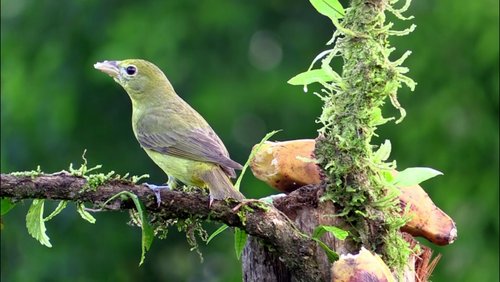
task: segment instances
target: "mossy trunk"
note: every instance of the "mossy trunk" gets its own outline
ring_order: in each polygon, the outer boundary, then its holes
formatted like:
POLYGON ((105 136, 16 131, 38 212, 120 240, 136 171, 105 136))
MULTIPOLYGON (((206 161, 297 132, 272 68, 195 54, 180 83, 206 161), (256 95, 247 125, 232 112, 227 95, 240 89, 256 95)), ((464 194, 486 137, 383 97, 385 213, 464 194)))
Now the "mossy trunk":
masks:
MULTIPOLYGON (((322 188, 311 186, 307 186, 300 189, 294 192, 294 197, 278 199, 275 203, 276 207, 284 212, 289 218, 293 220, 297 227, 306 234, 311 235, 314 229, 319 225, 332 225, 340 227, 345 227, 345 223, 338 217, 323 216, 328 215, 335 214, 335 208, 330 201, 320 202, 312 199, 318 199, 321 192, 322 188), (314 193, 317 197, 311 197, 314 193)), ((249 236, 248 240, 242 255, 243 281, 248 282, 266 281, 275 282, 304 281, 311 281, 310 278, 304 279, 304 277, 294 275, 285 265, 280 257, 267 246, 258 238, 249 236)), ((357 244, 350 240, 337 240, 328 233, 321 238, 323 242, 339 254, 354 254, 358 253, 357 244)), ((330 263, 324 251, 318 245, 313 253, 321 271, 321 275, 317 277, 316 281, 333 281, 332 263, 330 263)), ((427 261, 425 265, 417 265, 422 261, 422 254, 419 256, 411 256, 408 260, 400 281, 413 282, 416 280, 416 266, 421 273, 427 271, 427 261)), ((428 260, 431 255, 428 250, 423 256, 428 260)), ((407 240, 416 243, 411 236, 407 234, 407 240)), ((420 276, 424 278, 426 273, 420 276)))
MULTIPOLYGON (((331 202, 319 202, 317 197, 310 197, 311 194, 317 194, 323 189, 313 186, 308 186, 294 192, 299 197, 294 197, 290 200, 286 198, 276 200, 275 205, 278 209, 282 210, 296 225, 305 234, 312 235, 315 228, 319 225, 328 225, 343 226, 342 222, 338 218, 332 217, 325 217, 324 214, 335 214, 335 208, 331 202), (311 202, 311 198, 316 200, 311 202)), ((295 276, 287 269, 278 256, 268 250, 268 249, 259 239, 250 236, 242 255, 243 267, 243 281, 303 281, 302 277, 295 276)), ((321 271, 321 277, 317 277, 317 281, 331 281, 331 275, 330 271, 331 265, 324 251, 318 245, 313 253, 321 271)), ((341 241, 336 239, 328 233, 321 238, 321 240, 339 253, 347 253, 356 251, 351 241, 341 241)))
MULTIPOLYGON (((388 39, 390 35, 403 35, 413 31, 413 26, 404 31, 391 31, 392 23, 385 23, 385 11, 390 11, 400 19, 407 19, 400 14, 408 7, 409 1, 399 11, 391 6, 398 1, 368 0, 352 0, 342 19, 332 16, 327 10, 320 13, 330 16, 337 29, 329 43, 336 45, 322 58, 321 71, 331 76, 330 80, 320 81, 324 89, 318 94, 324 102, 323 111, 318 120, 323 126, 316 141, 315 156, 324 172, 322 201, 317 200, 316 205, 294 206, 294 209, 286 209, 285 213, 305 233, 311 235, 312 231, 320 224, 344 227, 349 231, 350 241, 337 241, 328 234, 322 240, 339 254, 356 253, 363 247, 375 253, 381 254, 386 264, 402 279, 408 281, 414 280, 414 264, 409 243, 405 241, 399 229, 406 222, 402 219, 396 188, 386 180, 395 166, 395 162, 386 162, 390 149, 390 144, 385 145, 386 153, 377 155, 371 142, 377 127, 389 120, 382 117, 381 108, 388 99, 401 113, 401 119, 406 114, 397 101, 397 90, 403 83, 413 89, 415 83, 403 74, 408 70, 399 66, 410 53, 405 53, 400 60, 392 61, 388 57, 394 49, 390 47, 388 39), (331 66, 331 61, 338 57, 343 59, 342 75, 337 75, 331 66)), ((243 254, 244 281, 293 281, 302 279, 290 275, 281 264, 279 257, 274 257, 253 237, 249 242, 243 254)), ((318 247, 314 253, 323 275, 317 280, 328 281, 332 280, 331 267, 323 250, 318 247)))
POLYGON ((323 84, 325 94, 321 97, 325 103, 320 120, 323 126, 317 139, 315 153, 325 173, 327 183, 325 198, 333 201, 344 219, 351 227, 348 232, 354 236, 359 248, 364 247, 383 256, 389 266, 398 272, 403 270, 411 251, 399 232, 399 228, 404 224, 397 199, 398 192, 388 179, 391 170, 395 168, 395 162, 385 162, 390 152, 390 143, 384 144, 386 153, 377 153, 374 146, 371 142, 378 125, 382 124, 389 120, 382 117, 381 107, 389 99, 401 112, 401 118, 405 115, 404 110, 398 104, 396 94, 402 83, 406 83, 413 88, 413 81, 402 74, 407 70, 399 66, 407 55, 394 62, 389 59, 389 55, 394 49, 390 47, 388 39, 390 35, 400 35, 410 31, 396 32, 390 29, 393 24, 385 22, 385 13, 387 9, 403 19, 399 12, 391 6, 397 1, 365 0, 352 0, 341 22, 336 24, 338 29, 334 34, 335 45, 330 54, 322 62, 323 69, 336 57, 342 58, 343 62, 341 80, 330 84, 323 84))

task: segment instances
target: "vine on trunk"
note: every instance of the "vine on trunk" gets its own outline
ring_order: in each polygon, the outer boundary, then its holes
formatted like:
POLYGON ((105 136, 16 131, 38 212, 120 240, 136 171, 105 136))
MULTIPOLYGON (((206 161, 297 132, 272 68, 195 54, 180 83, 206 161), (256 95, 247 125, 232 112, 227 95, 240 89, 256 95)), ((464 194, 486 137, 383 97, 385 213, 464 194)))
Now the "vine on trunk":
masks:
POLYGON ((399 192, 393 185, 391 171, 397 167, 395 161, 387 161, 390 153, 390 144, 388 140, 375 151, 371 141, 377 127, 394 118, 383 118, 381 108, 388 99, 400 111, 401 117, 395 122, 398 123, 404 118, 406 113, 397 100, 397 91, 404 83, 413 91, 416 83, 404 74, 409 70, 401 65, 411 52, 407 51, 401 58, 391 61, 390 54, 396 49, 391 47, 388 38, 392 35, 405 35, 414 30, 415 24, 402 31, 390 30, 394 24, 386 22, 385 11, 392 12, 398 19, 407 20, 412 18, 402 16, 411 3, 407 0, 402 8, 397 9, 393 6, 397 1, 381 1, 352 0, 350 7, 344 10, 338 1, 310 0, 314 7, 321 13, 329 17, 336 28, 332 38, 327 44, 335 46, 316 57, 309 70, 291 79, 289 83, 304 86, 305 92, 309 83, 319 82, 322 86, 321 92, 314 92, 324 102, 323 111, 317 122, 321 124, 315 150, 315 155, 326 174, 327 188, 323 200, 331 200, 340 210, 340 215, 351 227, 350 233, 358 244, 383 255, 387 264, 399 273, 403 270, 412 251, 408 243, 404 240, 399 231, 408 219, 401 216, 401 208, 397 197, 399 192), (341 58, 343 62, 341 75, 332 68, 332 61, 337 58, 341 58), (311 69, 317 61, 321 61, 320 68, 311 69))

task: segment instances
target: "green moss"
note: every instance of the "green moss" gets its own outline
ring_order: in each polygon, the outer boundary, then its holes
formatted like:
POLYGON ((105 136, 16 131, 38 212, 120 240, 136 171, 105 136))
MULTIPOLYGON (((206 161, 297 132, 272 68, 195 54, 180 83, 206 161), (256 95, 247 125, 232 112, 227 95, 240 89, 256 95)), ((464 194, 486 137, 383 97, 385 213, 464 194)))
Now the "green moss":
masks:
POLYGON ((260 200, 258 201, 252 201, 251 204, 253 207, 261 210, 266 212, 270 210, 271 208, 270 204, 260 200))
MULTIPOLYGON (((161 239, 166 239, 169 232, 170 227, 175 226, 179 232, 184 232, 191 251, 196 251, 199 256, 200 260, 203 261, 203 257, 201 251, 199 250, 199 246, 197 238, 201 239, 203 242, 207 242, 209 236, 207 232, 203 227, 203 220, 195 217, 184 219, 173 219, 166 217, 168 216, 164 217, 160 214, 156 213, 151 215, 151 224, 153 228, 154 236, 161 239)), ((137 225, 133 211, 131 214, 131 219, 130 224, 137 225)))
POLYGON ((85 186, 83 186, 81 192, 89 190, 94 191, 100 186, 110 181, 121 181, 126 183, 135 184, 140 180, 149 177, 149 175, 145 174, 138 176, 135 175, 129 176, 129 172, 122 176, 117 174, 113 171, 106 173, 97 173, 89 174, 89 172, 95 171, 101 169, 103 165, 97 165, 88 169, 87 163, 87 159, 85 157, 86 149, 82 155, 83 163, 76 170, 70 162, 69 169, 69 173, 72 175, 85 178, 87 182, 85 186))
POLYGON ((270 204, 266 203, 267 202, 260 201, 250 200, 250 202, 244 202, 238 207, 237 214, 243 226, 247 225, 246 224, 246 214, 248 213, 252 213, 256 210, 254 209, 259 209, 266 212, 270 210, 270 204))
POLYGON ((177 227, 179 232, 185 232, 186 236, 186 240, 190 247, 190 251, 196 251, 199 256, 201 262, 203 258, 201 251, 200 252, 199 247, 196 237, 200 238, 205 243, 208 239, 208 234, 202 225, 202 220, 195 218, 189 218, 184 220, 178 220, 177 227))
POLYGON ((116 172, 112 171, 107 174, 102 173, 94 174, 89 175, 85 177, 87 180, 87 187, 91 190, 95 191, 97 188, 99 186, 110 180, 115 173, 116 172))
POLYGON ((38 165, 36 170, 26 171, 11 172, 10 174, 14 176, 29 177, 34 178, 38 176, 39 176, 45 172, 43 172, 41 171, 41 167, 39 166, 38 165))
POLYGON ((338 27, 329 43, 336 43, 322 62, 321 69, 327 73, 332 73, 331 82, 321 82, 323 89, 320 93, 316 93, 324 102, 323 112, 317 121, 322 125, 316 147, 315 153, 329 180, 323 200, 331 200, 340 210, 340 214, 352 227, 351 233, 354 241, 382 254, 389 266, 398 271, 402 270, 411 252, 408 244, 402 237, 398 229, 406 222, 407 218, 402 218, 398 198, 398 190, 386 181, 386 174, 395 167, 395 163, 386 161, 391 148, 386 146, 375 153, 371 141, 378 126, 390 120, 383 117, 380 109, 388 99, 401 112, 400 122, 406 113, 397 100, 397 89, 406 84, 413 90, 415 83, 403 74, 409 70, 401 66, 409 51, 396 61, 390 61, 389 56, 393 50, 388 41, 389 35, 405 35, 413 30, 413 25, 408 29, 400 32, 391 30, 392 23, 386 23, 384 11, 392 11, 399 19, 407 19, 401 15, 410 3, 398 10, 392 7, 396 1, 372 1, 352 0, 350 8, 346 9, 345 16, 341 22, 333 21, 338 27), (344 62, 340 78, 331 70, 330 63, 336 57, 341 57, 344 62))
POLYGON ((243 204, 238 210, 237 214, 243 226, 247 225, 246 224, 246 214, 249 212, 253 212, 254 210, 249 205, 245 204, 243 204))

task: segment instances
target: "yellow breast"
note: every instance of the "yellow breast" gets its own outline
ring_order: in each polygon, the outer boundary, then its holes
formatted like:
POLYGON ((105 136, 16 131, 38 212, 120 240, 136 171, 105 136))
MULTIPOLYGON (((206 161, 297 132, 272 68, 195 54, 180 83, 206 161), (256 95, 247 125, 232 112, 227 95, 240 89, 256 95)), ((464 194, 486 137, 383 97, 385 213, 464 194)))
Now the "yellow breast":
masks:
POLYGON ((144 149, 149 156, 166 174, 175 178, 186 184, 195 186, 200 187, 205 187, 206 185, 199 177, 200 174, 212 168, 214 164, 207 163, 185 159, 171 156, 159 153, 148 149, 144 149))

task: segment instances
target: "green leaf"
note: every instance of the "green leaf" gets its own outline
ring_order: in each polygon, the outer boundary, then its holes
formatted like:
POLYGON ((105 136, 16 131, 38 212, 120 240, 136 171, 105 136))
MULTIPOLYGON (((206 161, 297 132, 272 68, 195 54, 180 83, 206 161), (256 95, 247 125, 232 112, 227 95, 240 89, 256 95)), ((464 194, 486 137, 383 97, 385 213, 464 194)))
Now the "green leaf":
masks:
POLYGON ((67 205, 67 201, 60 201, 58 205, 52 213, 48 216, 43 219, 46 222, 50 220, 62 211, 67 205))
POLYGON ((390 155, 392 147, 391 148, 391 143, 390 141, 386 139, 385 141, 379 148, 375 153, 374 156, 375 160, 380 161, 384 161, 388 159, 390 155))
POLYGON ((384 118, 380 107, 375 107, 370 114, 370 126, 377 126, 382 125, 386 123, 391 120, 394 120, 394 117, 388 118, 384 118))
POLYGON ((44 245, 50 248, 52 246, 49 241, 50 240, 46 233, 46 229, 43 218, 44 204, 44 199, 34 199, 28 211, 26 218, 26 226, 29 234, 43 245, 44 245))
POLYGON ((411 168, 408 168, 398 173, 395 177, 392 184, 399 187, 406 187, 416 185, 424 181, 439 175, 443 175, 443 173, 434 169, 426 167, 415 167, 411 168))
POLYGON ((235 250, 238 260, 240 259, 247 240, 247 236, 246 232, 238 228, 235 228, 234 232, 234 236, 235 242, 234 240, 235 246, 235 250))
POLYGON ((292 85, 306 85, 317 82, 329 82, 334 80, 334 77, 323 69, 313 69, 315 70, 311 70, 304 72, 303 72, 295 76, 288 80, 288 83, 292 85))
POLYGON ((223 224, 225 225, 223 225, 211 234, 207 240, 206 242, 207 246, 211 240, 228 228, 230 226, 223 224))
POLYGON ((349 233, 348 232, 344 230, 334 226, 320 225, 315 228, 315 229, 313 233, 313 239, 317 239, 319 240, 323 234, 327 232, 331 233, 334 237, 340 240, 345 240, 349 233))
POLYGON ((239 188, 243 177, 251 161, 260 148, 262 144, 272 137, 272 136, 281 131, 282 130, 275 130, 265 135, 262 139, 259 144, 255 146, 253 150, 251 152, 245 164, 242 169, 240 174, 237 180, 234 185, 234 188, 239 191, 239 188))
POLYGON ((319 13, 328 17, 333 21, 339 19, 343 18, 345 14, 344 8, 343 7, 338 0, 310 0, 310 1, 313 6, 319 13))
POLYGON ((332 263, 339 259, 339 255, 334 251, 328 247, 325 243, 320 240, 316 238, 311 238, 318 243, 320 247, 324 250, 330 263, 332 263))
POLYGON ((334 237, 338 239, 343 240, 348 236, 348 232, 339 228, 334 226, 320 225, 315 228, 315 229, 312 236, 312 239, 318 243, 320 247, 324 250, 330 262, 331 263, 332 263, 337 260, 338 260, 339 257, 337 253, 331 249, 320 239, 323 235, 323 234, 327 232, 331 233, 334 237))
POLYGON ((8 213, 11 209, 15 207, 16 204, 9 198, 2 198, 0 201, 0 207, 1 211, 0 215, 2 216, 8 213))
POLYGON ((139 215, 141 223, 142 234, 141 247, 142 251, 139 266, 143 263, 145 258, 145 254, 150 248, 152 244, 154 238, 154 234, 153 229, 149 223, 147 217, 147 213, 145 212, 145 208, 143 204, 135 194, 125 191, 125 192, 133 201, 135 205, 139 215))
POLYGON ((333 58, 332 55, 335 53, 330 53, 326 58, 322 60, 321 67, 321 68, 331 79, 331 81, 338 83, 336 84, 341 84, 342 82, 342 77, 335 71, 333 69, 330 65, 330 63, 333 58))
POLYGON ((82 218, 90 223, 94 224, 96 221, 96 220, 90 213, 85 210, 85 207, 83 203, 78 203, 77 206, 77 210, 80 215, 82 218))

